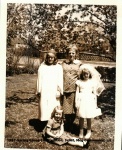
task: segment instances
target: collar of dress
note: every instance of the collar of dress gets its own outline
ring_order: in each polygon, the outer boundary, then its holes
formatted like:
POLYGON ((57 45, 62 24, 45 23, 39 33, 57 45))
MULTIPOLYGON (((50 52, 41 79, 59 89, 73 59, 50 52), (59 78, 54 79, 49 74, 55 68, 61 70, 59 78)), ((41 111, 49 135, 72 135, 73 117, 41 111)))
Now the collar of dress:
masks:
POLYGON ((80 61, 76 59, 77 60, 72 61, 74 62, 72 63, 68 60, 63 61, 67 64, 79 64, 80 62, 80 61))
POLYGON ((54 117, 53 120, 55 123, 61 123, 62 120, 57 121, 57 119, 56 121, 54 117))

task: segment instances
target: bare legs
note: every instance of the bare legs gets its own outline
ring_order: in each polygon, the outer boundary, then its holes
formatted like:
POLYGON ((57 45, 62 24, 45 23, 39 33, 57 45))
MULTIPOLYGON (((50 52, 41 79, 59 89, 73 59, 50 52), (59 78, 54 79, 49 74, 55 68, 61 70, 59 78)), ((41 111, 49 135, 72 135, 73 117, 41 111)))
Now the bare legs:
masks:
POLYGON ((87 119, 87 133, 85 137, 85 139, 89 139, 91 135, 91 119, 87 119))
POLYGON ((83 132, 84 122, 84 118, 80 118, 79 122, 80 128, 80 132, 79 137, 82 138, 83 138, 84 134, 83 132))
MULTIPOLYGON (((89 118, 87 118, 87 134, 85 135, 85 139, 89 139, 91 135, 91 119, 89 118)), ((84 118, 80 118, 79 122, 80 128, 80 132, 79 137, 82 138, 84 137, 84 131, 83 133, 84 123, 84 118)))

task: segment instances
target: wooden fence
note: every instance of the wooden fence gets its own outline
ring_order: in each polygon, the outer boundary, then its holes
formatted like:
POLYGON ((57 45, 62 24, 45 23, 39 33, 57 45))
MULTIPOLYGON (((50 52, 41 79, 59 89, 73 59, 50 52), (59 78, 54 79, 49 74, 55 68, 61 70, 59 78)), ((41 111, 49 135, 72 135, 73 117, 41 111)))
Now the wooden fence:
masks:
MULTIPOLYGON (((116 60, 115 56, 105 55, 101 54, 97 54, 84 52, 80 52, 78 55, 78 57, 80 60, 93 61, 98 61, 111 62, 115 62, 116 60)), ((67 57, 66 53, 58 53, 57 55, 59 59, 63 59, 67 57)))

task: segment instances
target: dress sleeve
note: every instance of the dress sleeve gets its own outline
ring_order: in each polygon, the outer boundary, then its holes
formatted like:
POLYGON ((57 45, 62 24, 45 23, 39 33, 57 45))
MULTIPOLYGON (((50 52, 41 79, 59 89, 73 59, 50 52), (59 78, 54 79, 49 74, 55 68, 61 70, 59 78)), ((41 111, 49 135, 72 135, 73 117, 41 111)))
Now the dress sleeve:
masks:
POLYGON ((36 90, 36 94, 41 93, 41 87, 42 73, 42 65, 44 64, 41 64, 38 70, 37 77, 37 83, 36 90))
POLYGON ((46 127, 52 128, 53 120, 51 119, 49 119, 47 124, 46 127))
POLYGON ((59 67, 58 72, 58 89, 63 96, 63 70, 62 66, 58 64, 58 69, 59 67))
POLYGON ((88 64, 84 64, 80 66, 80 70, 84 69, 85 68, 89 70, 91 74, 92 78, 92 80, 93 80, 95 84, 93 85, 95 85, 94 88, 94 95, 95 93, 98 97, 100 95, 105 88, 101 80, 101 74, 92 66, 88 64))
POLYGON ((78 87, 79 85, 79 81, 78 79, 75 83, 78 87))

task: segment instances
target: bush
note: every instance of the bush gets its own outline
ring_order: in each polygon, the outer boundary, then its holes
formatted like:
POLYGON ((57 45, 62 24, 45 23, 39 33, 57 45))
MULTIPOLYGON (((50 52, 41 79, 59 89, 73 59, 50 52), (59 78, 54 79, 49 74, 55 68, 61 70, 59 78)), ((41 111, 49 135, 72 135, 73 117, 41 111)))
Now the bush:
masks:
POLYGON ((25 73, 29 74, 32 74, 37 73, 38 69, 39 66, 32 66, 28 64, 29 65, 27 65, 24 67, 23 68, 11 66, 12 67, 7 67, 6 72, 6 76, 11 76, 17 74, 17 75, 20 74, 27 74, 25 73))
POLYGON ((97 69, 97 70, 101 75, 101 79, 105 82, 115 82, 116 80, 116 69, 117 68, 113 67, 112 68, 99 66, 95 68, 97 69))

